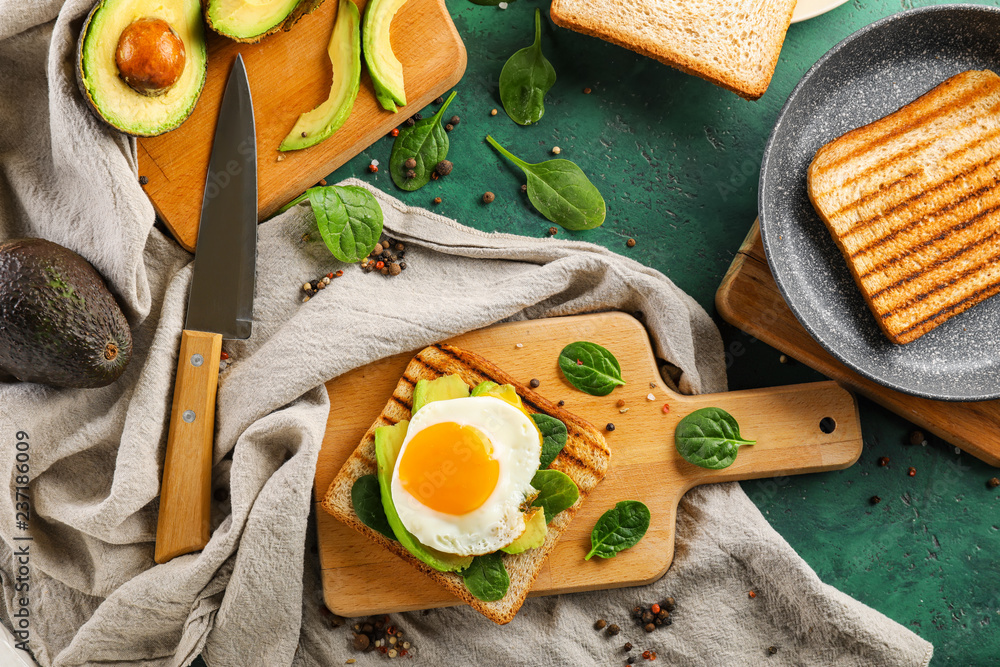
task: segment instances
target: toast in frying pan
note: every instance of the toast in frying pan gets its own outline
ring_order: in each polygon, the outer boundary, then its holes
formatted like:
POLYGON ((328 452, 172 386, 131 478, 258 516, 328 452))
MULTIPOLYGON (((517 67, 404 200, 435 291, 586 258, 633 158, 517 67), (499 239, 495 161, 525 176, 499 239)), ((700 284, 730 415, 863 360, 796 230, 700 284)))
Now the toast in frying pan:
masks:
POLYGON ((910 342, 1000 290, 1000 76, 990 71, 966 71, 950 78, 916 100, 884 118, 847 133, 819 149, 808 169, 808 196, 842 252, 865 299, 886 336, 897 345, 910 342))

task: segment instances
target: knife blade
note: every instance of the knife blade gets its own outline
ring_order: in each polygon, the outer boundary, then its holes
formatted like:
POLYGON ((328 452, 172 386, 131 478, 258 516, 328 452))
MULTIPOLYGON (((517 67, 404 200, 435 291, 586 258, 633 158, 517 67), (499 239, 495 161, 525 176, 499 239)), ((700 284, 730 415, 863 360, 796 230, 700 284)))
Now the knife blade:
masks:
POLYGON ((206 179, 185 327, 182 331, 162 479, 154 561, 164 563, 179 555, 202 549, 209 541, 211 478, 216 395, 223 338, 246 339, 251 335, 256 268, 257 225, 257 150, 252 98, 243 58, 239 54, 231 70, 221 104, 206 179))

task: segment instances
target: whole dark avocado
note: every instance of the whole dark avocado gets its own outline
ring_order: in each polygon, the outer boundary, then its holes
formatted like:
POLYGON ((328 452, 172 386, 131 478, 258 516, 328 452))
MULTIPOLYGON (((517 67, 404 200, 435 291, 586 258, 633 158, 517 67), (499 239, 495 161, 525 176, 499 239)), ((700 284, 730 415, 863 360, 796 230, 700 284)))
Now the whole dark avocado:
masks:
POLYGON ((41 239, 18 239, 0 243, 0 369, 22 381, 43 383, 59 387, 90 388, 106 386, 122 375, 132 356, 132 339, 128 322, 100 275, 84 258, 63 246, 41 239))

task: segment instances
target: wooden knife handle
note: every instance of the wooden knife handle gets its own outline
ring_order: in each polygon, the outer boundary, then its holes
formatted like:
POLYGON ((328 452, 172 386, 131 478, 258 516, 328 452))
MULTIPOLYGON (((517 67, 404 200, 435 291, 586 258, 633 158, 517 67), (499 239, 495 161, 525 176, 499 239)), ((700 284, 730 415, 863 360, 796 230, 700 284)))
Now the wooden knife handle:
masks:
POLYGON ((222 339, 220 334, 184 330, 182 333, 163 472, 154 558, 157 563, 164 563, 177 556, 202 549, 209 541, 211 478, 215 410, 222 339))

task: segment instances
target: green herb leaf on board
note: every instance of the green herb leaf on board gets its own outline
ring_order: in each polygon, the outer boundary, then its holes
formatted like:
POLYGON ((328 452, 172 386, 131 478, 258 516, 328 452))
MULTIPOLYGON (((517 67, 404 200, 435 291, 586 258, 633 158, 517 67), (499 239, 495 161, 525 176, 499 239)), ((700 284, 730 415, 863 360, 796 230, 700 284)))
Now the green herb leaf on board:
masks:
POLYGON ((650 524, 650 512, 647 506, 640 502, 628 500, 617 503, 615 507, 604 513, 595 525, 591 535, 592 548, 584 559, 588 560, 595 555, 601 558, 611 558, 620 552, 637 544, 645 534, 650 524))
POLYGON ((756 441, 742 439, 736 419, 722 408, 709 407, 697 410, 684 417, 678 424, 675 430, 675 446, 678 452, 686 461, 703 468, 714 469, 726 468, 736 460, 739 447, 745 445, 753 445, 756 441))
POLYGON ((612 353, 602 346, 587 341, 578 341, 565 346, 559 355, 559 366, 565 377, 576 389, 595 396, 609 395, 616 386, 625 385, 619 363, 612 353))

